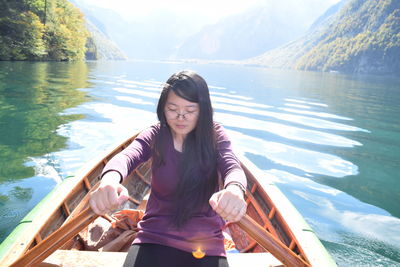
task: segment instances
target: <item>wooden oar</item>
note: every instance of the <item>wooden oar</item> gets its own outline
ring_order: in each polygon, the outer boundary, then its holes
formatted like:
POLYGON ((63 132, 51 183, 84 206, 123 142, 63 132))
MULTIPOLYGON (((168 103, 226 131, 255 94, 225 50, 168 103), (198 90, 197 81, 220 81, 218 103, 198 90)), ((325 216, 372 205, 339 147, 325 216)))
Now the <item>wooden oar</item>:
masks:
POLYGON ((291 267, 307 267, 312 266, 302 259, 286 246, 282 242, 267 231, 263 228, 248 215, 245 215, 237 224, 251 237, 261 246, 272 254, 286 266, 291 267))
POLYGON ((50 235, 35 247, 28 251, 9 267, 26 266, 33 266, 41 262, 59 248, 66 242, 75 236, 88 225, 98 217, 92 210, 89 206, 80 213, 50 235))

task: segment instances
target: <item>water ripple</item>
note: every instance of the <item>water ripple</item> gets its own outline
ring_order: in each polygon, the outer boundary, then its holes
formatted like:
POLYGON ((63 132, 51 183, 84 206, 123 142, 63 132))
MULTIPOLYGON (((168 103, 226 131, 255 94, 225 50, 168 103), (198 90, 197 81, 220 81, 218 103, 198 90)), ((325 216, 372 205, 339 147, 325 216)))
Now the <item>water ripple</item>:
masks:
POLYGON ((286 106, 300 108, 307 109, 311 109, 311 107, 306 105, 295 104, 289 103, 285 103, 284 105, 286 106))
POLYGON ((113 88, 113 90, 114 90, 121 93, 134 94, 134 95, 143 96, 155 99, 158 99, 160 95, 159 93, 147 92, 148 91, 139 90, 124 88, 113 88))
POLYGON ((155 104, 152 102, 144 101, 143 99, 139 98, 130 97, 126 96, 116 96, 115 98, 118 100, 125 101, 133 104, 144 105, 150 105, 154 106, 155 104))
POLYGON ((253 99, 254 98, 238 95, 233 95, 228 93, 214 92, 210 92, 210 95, 213 96, 220 96, 230 98, 234 98, 248 101, 253 99))
POLYGON ((241 107, 225 104, 215 103, 213 108, 223 109, 221 110, 228 111, 239 112, 243 113, 261 115, 275 118, 281 120, 292 122, 315 128, 327 129, 347 131, 359 131, 368 132, 368 131, 360 128, 339 123, 329 121, 310 117, 295 115, 276 112, 262 110, 252 109, 254 108, 241 107))
POLYGON ((243 101, 239 100, 231 99, 224 97, 222 97, 214 96, 212 94, 211 99, 214 106, 214 103, 224 103, 233 104, 241 106, 250 107, 254 107, 268 109, 273 107, 271 106, 247 101, 243 101))
POLYGON ((261 139, 240 133, 236 131, 228 130, 228 134, 234 141, 235 148, 243 154, 250 153, 264 157, 265 157, 278 164, 291 167, 296 168, 309 173, 327 175, 339 178, 350 175, 354 175, 358 174, 358 167, 352 163, 337 156, 315 151, 295 147, 275 142, 266 141, 261 139))
POLYGON ((296 194, 309 202, 315 205, 314 211, 320 213, 323 217, 331 219, 349 231, 369 238, 373 238, 392 245, 398 247, 400 243, 400 237, 397 233, 400 228, 400 219, 388 215, 380 214, 358 212, 346 209, 341 205, 332 201, 325 197, 310 193, 302 192, 294 189, 293 193, 296 194))
POLYGON ((281 107, 277 109, 279 109, 288 112, 301 114, 315 116, 325 118, 337 119, 344 120, 353 120, 352 118, 348 118, 346 117, 340 116, 333 114, 321 112, 311 111, 305 110, 301 110, 289 108, 283 108, 281 107))
POLYGON ((288 139, 322 145, 342 147, 348 147, 361 146, 362 144, 356 141, 337 135, 313 130, 303 129, 278 123, 264 121, 247 117, 225 113, 217 112, 215 117, 219 121, 223 122, 224 125, 234 127, 238 127, 244 129, 258 130, 271 133, 288 139))
POLYGON ((310 105, 324 107, 328 107, 328 105, 323 103, 315 102, 305 101, 307 100, 292 99, 286 98, 285 100, 289 102, 292 102, 297 103, 310 105))
POLYGON ((135 85, 139 87, 161 87, 163 83, 155 81, 147 81, 143 82, 137 81, 128 80, 124 80, 120 79, 122 80, 117 80, 117 82, 124 84, 131 84, 135 85))
MULTIPOLYGON (((96 102, 98 103, 89 103, 81 106, 80 111, 87 110, 87 113, 95 113, 103 121, 85 121, 83 120, 73 121, 58 129, 57 133, 64 136, 68 136, 69 140, 69 149, 64 150, 54 153, 54 157, 60 159, 59 163, 63 172, 62 177, 72 174, 85 162, 91 160, 93 156, 115 144, 117 140, 121 141, 132 135, 138 131, 143 129, 156 122, 156 113, 137 108, 122 107, 115 105, 96 102)), ((36 175, 43 175, 43 173, 39 173, 36 175)))

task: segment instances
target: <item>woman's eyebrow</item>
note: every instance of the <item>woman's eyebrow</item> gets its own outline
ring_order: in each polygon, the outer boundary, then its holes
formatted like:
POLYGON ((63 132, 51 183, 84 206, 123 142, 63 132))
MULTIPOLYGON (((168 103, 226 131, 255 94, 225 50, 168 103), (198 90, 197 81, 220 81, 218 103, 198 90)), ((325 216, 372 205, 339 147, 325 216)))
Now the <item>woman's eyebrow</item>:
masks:
POLYGON ((197 107, 197 105, 195 104, 191 104, 189 105, 184 106, 186 107, 197 107))
MULTIPOLYGON (((190 104, 188 105, 183 106, 186 107, 196 107, 197 109, 197 105, 195 104, 190 104)), ((165 103, 168 105, 172 105, 178 107, 178 105, 174 103, 170 102, 165 103)))

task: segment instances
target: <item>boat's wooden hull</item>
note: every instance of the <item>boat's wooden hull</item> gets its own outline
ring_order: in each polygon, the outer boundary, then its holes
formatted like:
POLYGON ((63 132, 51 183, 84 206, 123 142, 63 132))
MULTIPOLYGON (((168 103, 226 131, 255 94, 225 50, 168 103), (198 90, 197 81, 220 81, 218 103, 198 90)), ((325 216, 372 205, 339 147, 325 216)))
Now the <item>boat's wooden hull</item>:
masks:
MULTIPOLYGON (((107 162, 116 154, 122 150, 134 140, 135 136, 130 138, 121 144, 97 157, 84 167, 73 177, 68 178, 59 185, 28 214, 4 242, 0 246, 0 266, 8 266, 26 252, 44 239, 58 228, 73 214, 79 213, 87 203, 88 198, 87 193, 98 181, 102 170, 107 162)), ((314 266, 336 266, 331 257, 306 222, 293 206, 274 184, 270 183, 268 177, 253 164, 245 158, 240 158, 248 180, 247 197, 248 208, 247 213, 262 226, 279 239, 293 251, 314 266)), ((151 163, 147 162, 139 167, 131 176, 126 185, 132 197, 138 203, 131 205, 131 208, 136 208, 150 189, 151 173, 151 163)), ((237 248, 243 253, 266 252, 235 224, 231 224, 230 228, 237 248)), ((266 262, 262 262, 263 266, 269 266, 266 262)), ((232 258, 239 257, 232 254, 232 258)), ((67 244, 64 248, 69 248, 67 244)))

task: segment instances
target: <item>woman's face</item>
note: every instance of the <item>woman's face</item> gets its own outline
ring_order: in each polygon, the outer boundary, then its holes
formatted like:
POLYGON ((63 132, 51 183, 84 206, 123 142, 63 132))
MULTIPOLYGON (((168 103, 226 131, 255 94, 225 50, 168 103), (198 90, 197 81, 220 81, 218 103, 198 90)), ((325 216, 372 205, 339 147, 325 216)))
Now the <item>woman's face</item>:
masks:
POLYGON ((164 110, 167 122, 173 134, 185 137, 189 133, 196 127, 198 119, 200 109, 199 108, 199 103, 191 102, 182 98, 177 95, 171 90, 168 94, 167 99, 164 110))

